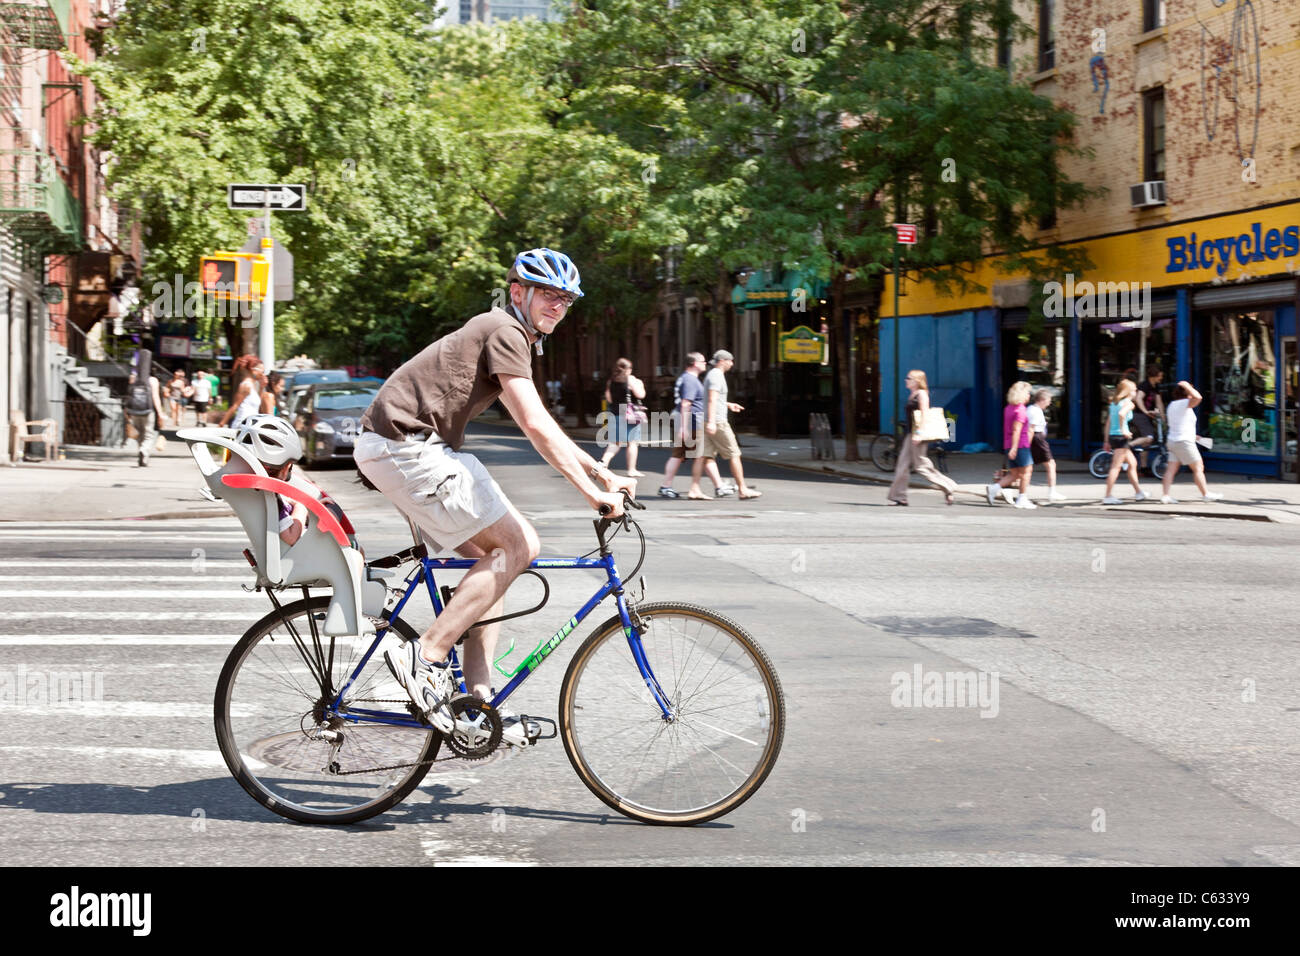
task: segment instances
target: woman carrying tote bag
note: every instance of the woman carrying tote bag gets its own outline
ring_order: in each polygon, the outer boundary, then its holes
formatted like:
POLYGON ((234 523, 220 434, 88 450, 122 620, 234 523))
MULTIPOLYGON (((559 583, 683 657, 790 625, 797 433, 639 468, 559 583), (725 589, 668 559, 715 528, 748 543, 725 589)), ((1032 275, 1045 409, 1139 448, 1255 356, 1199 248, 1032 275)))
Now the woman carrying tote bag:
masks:
POLYGON ((908 373, 905 383, 909 391, 909 397, 905 406, 908 428, 899 449, 894 479, 888 491, 888 505, 906 506, 910 475, 914 471, 943 491, 947 505, 953 504, 957 484, 938 471, 927 456, 929 441, 924 439, 916 430, 917 418, 924 420, 930 407, 926 374, 919 370, 913 370, 908 373))

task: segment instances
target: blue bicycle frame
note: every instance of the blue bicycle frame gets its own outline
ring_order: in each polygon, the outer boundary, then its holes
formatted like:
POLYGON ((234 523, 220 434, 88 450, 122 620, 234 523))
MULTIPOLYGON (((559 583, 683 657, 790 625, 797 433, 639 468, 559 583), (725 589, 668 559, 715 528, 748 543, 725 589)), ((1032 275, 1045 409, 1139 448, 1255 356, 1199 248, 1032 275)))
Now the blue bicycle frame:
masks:
MULTIPOLYGON (((645 656, 640 636, 630 617, 623 595, 623 585, 615 567, 612 553, 598 558, 561 558, 536 560, 528 566, 533 570, 604 569, 607 580, 575 615, 552 636, 538 645, 505 686, 489 702, 494 708, 500 706, 578 626, 587 616, 612 593, 632 655, 645 683, 660 708, 665 720, 670 719, 670 708, 666 696, 655 677, 645 656)), ((340 711, 344 697, 368 662, 385 635, 379 633, 332 702, 328 716, 356 722, 382 723, 427 730, 429 725, 406 714, 353 707, 340 711)), ((436 616, 445 609, 434 579, 434 569, 467 570, 475 566, 479 559, 432 559, 420 558, 420 566, 407 578, 405 593, 390 613, 389 620, 397 621, 401 611, 423 580, 426 585, 436 616)), ((459 661, 454 646, 449 659, 456 675, 461 676, 459 661)), ((461 677, 461 691, 467 691, 461 677)))

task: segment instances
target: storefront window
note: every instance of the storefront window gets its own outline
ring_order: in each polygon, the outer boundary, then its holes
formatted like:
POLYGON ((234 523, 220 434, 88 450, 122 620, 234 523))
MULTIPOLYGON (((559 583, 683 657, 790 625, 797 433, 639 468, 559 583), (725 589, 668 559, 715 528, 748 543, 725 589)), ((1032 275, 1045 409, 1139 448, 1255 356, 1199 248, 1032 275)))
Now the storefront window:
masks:
POLYGON ((1035 334, 1021 333, 1017 351, 1016 379, 1028 382, 1036 395, 1039 389, 1046 389, 1054 396, 1046 414, 1049 439, 1067 439, 1070 433, 1070 408, 1066 385, 1068 330, 1063 326, 1045 328, 1035 334))
POLYGON ((1210 318, 1210 408, 1204 419, 1216 452, 1270 456, 1277 453, 1277 416, 1276 369, 1272 311, 1215 313, 1210 318))
POLYGON ((1102 422, 1118 382, 1126 378, 1139 385, 1146 374, 1157 368, 1165 372, 1159 390, 1167 405, 1170 390, 1175 383, 1176 351, 1174 319, 1164 317, 1153 320, 1149 328, 1134 328, 1128 323, 1107 323, 1097 327, 1095 352, 1097 360, 1097 374, 1095 400, 1101 416, 1087 430, 1093 440, 1102 440, 1102 422))

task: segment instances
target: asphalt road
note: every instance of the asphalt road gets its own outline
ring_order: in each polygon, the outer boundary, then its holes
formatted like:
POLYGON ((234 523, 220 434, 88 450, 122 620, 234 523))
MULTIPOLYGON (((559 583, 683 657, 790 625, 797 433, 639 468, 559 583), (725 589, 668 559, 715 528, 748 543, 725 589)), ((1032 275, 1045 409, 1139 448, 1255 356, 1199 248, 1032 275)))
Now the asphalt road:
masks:
MULTIPOLYGON (((210 709, 217 674, 233 640, 268 607, 265 597, 241 593, 243 536, 233 519, 0 525, 0 835, 9 865, 315 864, 327 859, 365 864, 762 863, 1300 865, 1300 800, 1296 794, 1300 670, 1290 636, 1299 563, 1288 526, 1262 523, 942 503, 939 493, 913 489, 910 509, 885 508, 883 488, 777 469, 751 460, 746 474, 765 496, 756 502, 653 499, 658 476, 645 478, 648 600, 687 600, 716 608, 744 624, 775 660, 786 694, 788 724, 781 758, 764 787, 744 806, 712 823, 689 829, 645 827, 607 810, 577 779, 558 740, 480 764, 443 763, 404 804, 366 823, 340 829, 294 825, 256 805, 229 776, 216 749, 210 709), (79 703, 35 699, 30 675, 88 674, 79 703), (954 696, 964 674, 983 696, 954 696)), ((476 427, 469 441, 519 507, 536 522, 548 555, 583 553, 595 545, 584 503, 513 431, 476 427)), ((344 504, 371 555, 409 544, 404 522, 384 500, 351 484, 352 472, 337 468, 313 473, 344 504)), ((552 604, 508 634, 530 647, 557 627, 595 589, 597 578, 567 571, 551 575, 552 604)), ((567 659, 605 614, 597 611, 512 700, 517 709, 551 716, 567 659)), ((661 469, 663 452, 643 450, 642 471, 661 469)))

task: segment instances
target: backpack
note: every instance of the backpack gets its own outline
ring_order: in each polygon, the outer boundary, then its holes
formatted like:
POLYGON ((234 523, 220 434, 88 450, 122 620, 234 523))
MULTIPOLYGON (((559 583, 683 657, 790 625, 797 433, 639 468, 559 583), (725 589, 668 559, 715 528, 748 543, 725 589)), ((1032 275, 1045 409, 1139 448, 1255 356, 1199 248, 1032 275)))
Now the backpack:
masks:
POLYGON ((130 386, 125 406, 127 412, 131 414, 140 415, 148 414, 152 409, 150 390, 148 384, 138 382, 130 386))

